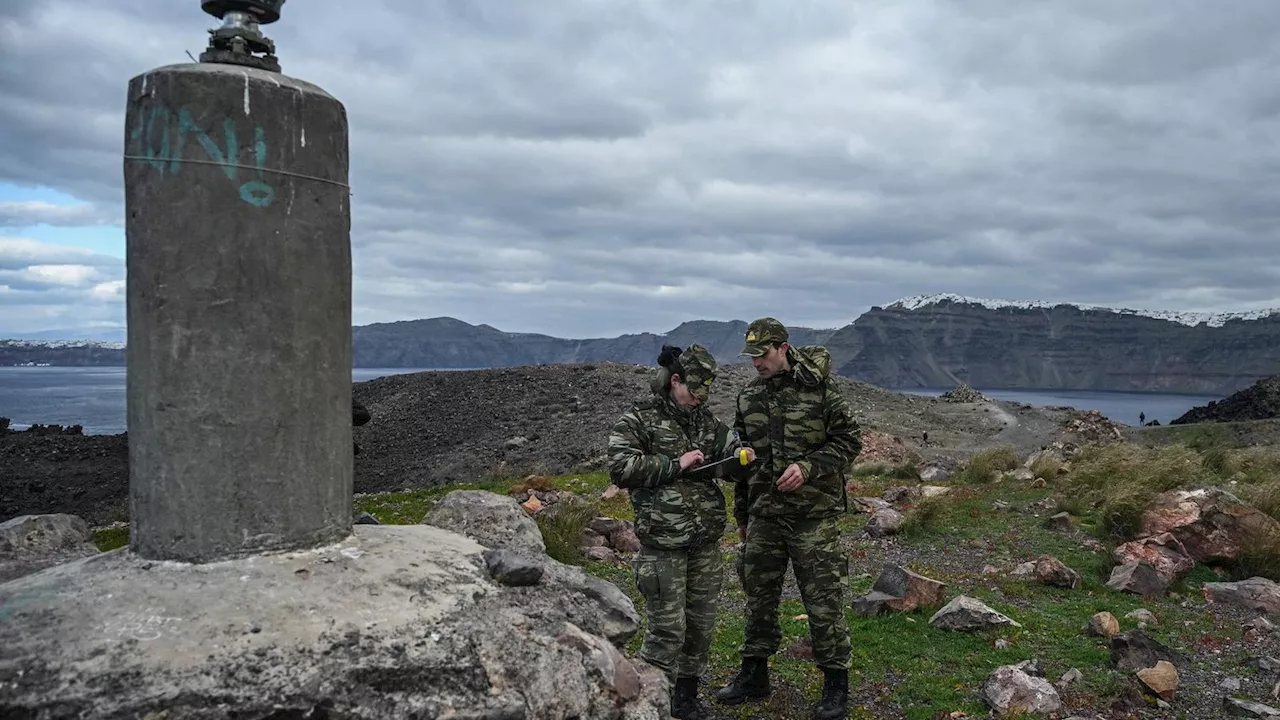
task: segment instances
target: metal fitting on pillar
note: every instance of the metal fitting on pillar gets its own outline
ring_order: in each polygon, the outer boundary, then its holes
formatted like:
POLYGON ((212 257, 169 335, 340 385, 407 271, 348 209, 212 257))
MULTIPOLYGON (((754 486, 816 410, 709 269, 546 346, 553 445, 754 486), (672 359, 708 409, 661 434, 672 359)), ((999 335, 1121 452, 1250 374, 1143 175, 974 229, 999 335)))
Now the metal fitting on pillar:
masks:
POLYGON ((260 26, 272 23, 279 19, 281 7, 286 0, 203 0, 201 7, 203 11, 223 21, 222 27, 208 31, 211 35, 208 48, 200 55, 200 62, 241 65, 276 72, 281 70, 273 42, 262 33, 260 26))

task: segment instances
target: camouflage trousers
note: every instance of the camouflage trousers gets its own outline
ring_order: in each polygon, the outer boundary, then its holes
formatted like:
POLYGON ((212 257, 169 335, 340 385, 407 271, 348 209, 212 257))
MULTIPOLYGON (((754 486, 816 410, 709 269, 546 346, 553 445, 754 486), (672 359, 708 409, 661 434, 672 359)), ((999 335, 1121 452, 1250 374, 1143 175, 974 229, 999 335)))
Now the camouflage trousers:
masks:
POLYGON ((723 582, 723 556, 715 542, 693 548, 664 551, 643 546, 633 559, 636 587, 644 599, 646 629, 639 655, 644 660, 662 670, 673 685, 677 677, 699 677, 706 668, 716 620, 718 598, 723 582))
POLYGON ((804 519, 752 516, 742 554, 741 578, 747 598, 745 636, 742 652, 743 657, 768 657, 778 651, 782 636, 778 615, 783 583, 790 561, 808 618, 814 658, 819 668, 848 669, 851 647, 845 612, 848 569, 848 559, 839 542, 840 532, 836 518, 804 519))

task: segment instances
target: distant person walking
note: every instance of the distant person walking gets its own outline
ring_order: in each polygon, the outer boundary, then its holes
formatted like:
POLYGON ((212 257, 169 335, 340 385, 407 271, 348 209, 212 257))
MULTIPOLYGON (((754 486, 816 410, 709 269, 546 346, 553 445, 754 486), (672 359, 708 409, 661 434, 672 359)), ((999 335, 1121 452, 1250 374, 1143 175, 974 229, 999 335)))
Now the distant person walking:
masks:
POLYGON ((743 442, 754 449, 757 462, 749 467, 747 476, 737 481, 733 511, 743 542, 743 576, 747 602, 741 670, 715 696, 723 703, 736 704, 770 695, 768 659, 779 650, 781 638, 778 611, 783 581, 790 561, 808 617, 813 655, 824 676, 823 694, 815 709, 815 718, 842 718, 849 712, 848 675, 851 646, 845 614, 848 559, 841 545, 838 519, 847 509, 845 471, 861 451, 861 434, 850 408, 830 376, 830 354, 822 347, 790 347, 787 328, 774 318, 760 318, 749 325, 742 354, 750 356, 759 376, 738 394, 734 426, 743 442))
POLYGON ((710 719, 709 708, 697 697, 699 678, 706 669, 723 579, 723 565, 718 543, 727 526, 726 500, 715 480, 742 471, 738 460, 711 466, 716 461, 733 457, 740 447, 732 428, 715 418, 706 405, 718 366, 710 352, 696 344, 684 349, 665 345, 658 359, 661 369, 652 384, 652 393, 634 404, 612 427, 608 442, 610 478, 615 485, 629 490, 635 517, 635 530, 642 547, 633 560, 636 587, 645 600, 646 628, 639 656, 663 671, 674 688, 671 713, 676 719, 710 719))
POLYGON ((1145 411, 1141 412, 1139 417, 1140 421, 1140 425, 1145 425, 1145 411))

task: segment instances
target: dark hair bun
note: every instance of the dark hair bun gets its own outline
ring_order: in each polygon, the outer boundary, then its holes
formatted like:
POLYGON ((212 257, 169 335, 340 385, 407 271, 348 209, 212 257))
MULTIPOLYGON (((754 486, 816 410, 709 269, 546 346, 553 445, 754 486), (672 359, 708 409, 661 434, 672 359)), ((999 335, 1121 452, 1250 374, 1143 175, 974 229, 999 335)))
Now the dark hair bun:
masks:
POLYGON ((660 366, 670 370, 677 362, 679 357, 682 353, 683 349, 679 347, 664 344, 657 361, 660 366))

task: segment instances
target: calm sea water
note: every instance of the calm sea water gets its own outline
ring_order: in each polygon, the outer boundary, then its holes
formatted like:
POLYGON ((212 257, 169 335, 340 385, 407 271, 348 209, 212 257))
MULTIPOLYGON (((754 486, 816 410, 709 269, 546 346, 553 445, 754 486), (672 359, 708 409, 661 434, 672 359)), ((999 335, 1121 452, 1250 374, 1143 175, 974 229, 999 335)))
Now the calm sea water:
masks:
MULTIPOLYGON (((35 423, 68 425, 81 424, 86 434, 114 434, 126 431, 126 369, 122 367, 0 367, 0 417, 9 417, 14 428, 20 429, 35 423)), ((353 383, 387 375, 421 371, 413 368, 357 368, 352 371, 353 383)))
MULTIPOLYGON (((1082 410, 1095 410, 1112 421, 1127 425, 1139 425, 1140 414, 1144 414, 1146 423, 1156 419, 1163 425, 1185 413, 1189 409, 1222 399, 1223 396, 1093 391, 1051 390, 990 389, 978 388, 980 392, 990 398, 1029 404, 1035 406, 1067 406, 1082 410)), ((950 389, 935 389, 902 391, 920 395, 938 396, 950 389)))
MULTIPOLYGON (((0 367, 0 416, 10 418, 15 428, 22 428, 34 423, 70 425, 80 424, 88 434, 108 434, 124 432, 126 428, 125 367, 0 367)), ((1216 396, 1084 391, 1044 391, 980 389, 986 396, 1040 406, 1069 406, 1084 410, 1096 410, 1115 422, 1136 426, 1140 413, 1163 424, 1192 408, 1221 398, 1216 396)), ((353 383, 387 375, 422 371, 410 368, 357 368, 352 371, 353 383)), ((913 394, 938 396, 947 389, 909 390, 913 394)))

